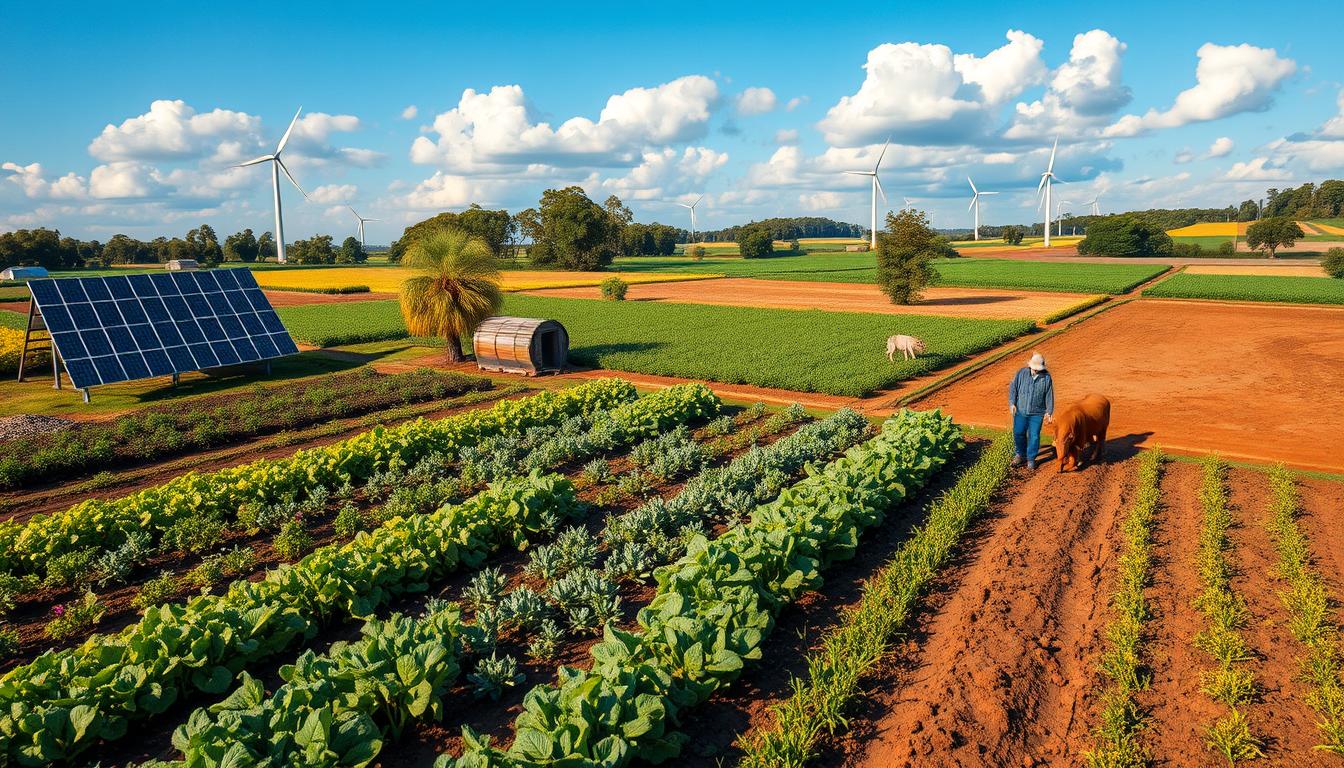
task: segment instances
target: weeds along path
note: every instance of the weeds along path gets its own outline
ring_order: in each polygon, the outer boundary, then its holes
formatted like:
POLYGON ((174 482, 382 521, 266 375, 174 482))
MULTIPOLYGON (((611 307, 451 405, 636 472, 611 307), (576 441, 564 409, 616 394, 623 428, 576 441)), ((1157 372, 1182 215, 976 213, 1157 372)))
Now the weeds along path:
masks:
POLYGON ((1288 626, 1290 615, 1279 594, 1284 585, 1277 575, 1278 557, 1272 536, 1265 526, 1271 499, 1267 476, 1262 472, 1234 469, 1229 474, 1230 504, 1237 523, 1229 532, 1234 551, 1232 587, 1245 598, 1250 615, 1242 633, 1255 659, 1248 664, 1254 668, 1260 690, 1247 709, 1253 732, 1264 740, 1264 752, 1270 764, 1305 765, 1338 763, 1344 766, 1344 760, 1327 756, 1312 749, 1319 741, 1315 715, 1303 700, 1310 687, 1302 682, 1298 659, 1302 650, 1288 626))
POLYGON ((1089 745, 1089 693, 1102 687, 1096 663, 1104 648, 1102 636, 1113 561, 1120 549, 1120 524, 1134 477, 1133 461, 1090 467, 1081 472, 1057 474, 1051 465, 1019 479, 1003 495, 1010 500, 990 512, 979 531, 981 541, 950 585, 952 593, 940 610, 924 622, 921 645, 914 649, 907 674, 897 681, 871 737, 850 763, 865 766, 1018 766, 1074 764, 1089 745))
POLYGON ((1153 757, 1153 765, 1162 768, 1183 768, 1213 764, 1213 753, 1205 749, 1201 727, 1221 715, 1221 707, 1199 691, 1199 670, 1208 664, 1207 656, 1193 646, 1193 639, 1203 626, 1202 618, 1192 605, 1201 590, 1196 569, 1201 513, 1199 494, 1201 475, 1199 464, 1173 461, 1167 464, 1162 483, 1162 507, 1155 530, 1153 579, 1147 595, 1153 615, 1147 624, 1152 637, 1148 644, 1152 678, 1149 689, 1137 692, 1136 701, 1148 713, 1147 726, 1138 737, 1153 757))

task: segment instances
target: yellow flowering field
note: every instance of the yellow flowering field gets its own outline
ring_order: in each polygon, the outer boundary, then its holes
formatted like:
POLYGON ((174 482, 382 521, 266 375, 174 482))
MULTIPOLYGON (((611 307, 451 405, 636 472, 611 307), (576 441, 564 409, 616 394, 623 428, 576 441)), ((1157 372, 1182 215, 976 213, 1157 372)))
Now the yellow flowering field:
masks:
POLYGON ((1235 235, 1245 236, 1246 229, 1250 222, 1203 222, 1167 231, 1168 235, 1174 237, 1213 237, 1218 236, 1231 237, 1235 235))
MULTIPOLYGON (((7 374, 17 372, 19 358, 23 348, 24 332, 17 330, 0 326, 0 373, 7 374)), ((34 366, 48 364, 51 360, 46 351, 29 356, 29 364, 34 366)))
MULTIPOLYGON (((270 269, 253 271, 257 282, 264 288, 334 288, 359 285, 366 286, 373 292, 397 293, 402 282, 415 273, 411 269, 399 267, 334 267, 317 269, 270 269)), ((501 285, 506 292, 551 288, 596 286, 614 274, 602 272, 563 271, 503 271, 501 285)), ((620 277, 628 283, 665 282, 717 278, 721 275, 705 274, 620 273, 620 277)))

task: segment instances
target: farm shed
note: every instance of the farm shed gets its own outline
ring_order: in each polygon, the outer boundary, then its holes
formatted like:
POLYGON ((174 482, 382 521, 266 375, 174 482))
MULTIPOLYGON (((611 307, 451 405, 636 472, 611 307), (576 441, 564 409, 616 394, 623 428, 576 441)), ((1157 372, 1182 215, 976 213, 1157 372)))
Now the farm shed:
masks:
POLYGON ((494 317, 486 320, 477 329, 472 340, 478 365, 481 370, 520 373, 528 375, 563 371, 566 361, 569 341, 566 329, 558 321, 542 319, 511 317, 494 317))
POLYGON ((48 277, 48 271, 43 267, 36 266, 32 267, 10 267, 0 272, 0 280, 10 281, 13 280, 22 280, 48 277))
POLYGON ((200 268, 197 261, 193 259, 177 259, 166 262, 165 267, 168 271, 194 271, 200 268))

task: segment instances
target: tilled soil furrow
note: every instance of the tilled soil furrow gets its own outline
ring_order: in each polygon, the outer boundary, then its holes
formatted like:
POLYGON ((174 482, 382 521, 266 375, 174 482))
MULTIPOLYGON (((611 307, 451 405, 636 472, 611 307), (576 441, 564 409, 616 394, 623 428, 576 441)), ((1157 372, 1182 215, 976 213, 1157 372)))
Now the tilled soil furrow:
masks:
POLYGON ((1344 515, 1344 483, 1320 480, 1304 480, 1299 483, 1302 513, 1298 522, 1310 541, 1313 563, 1334 599, 1344 599, 1344 526, 1340 523, 1344 515))
POLYGON ((1059 476, 1050 466, 1017 482, 1004 496, 1010 500, 991 513, 976 555, 955 578, 954 592, 937 614, 929 617, 919 631, 925 639, 890 698, 889 710, 853 763, 868 766, 1015 766, 1073 763, 1089 729, 1085 693, 1090 692, 1106 613, 1102 583, 1107 564, 1118 551, 1118 522, 1132 471, 1128 465, 1105 465, 1059 476))
POLYGON ((1204 745, 1202 728, 1221 714, 1223 709, 1199 690, 1199 671, 1211 665, 1209 658, 1193 646, 1193 639, 1203 626, 1202 617, 1192 605, 1201 590, 1196 563, 1201 516, 1199 496, 1201 473, 1199 465, 1183 462, 1168 463, 1162 482, 1161 509, 1158 514, 1154 538, 1153 581, 1147 595, 1152 615, 1147 624, 1150 635, 1147 658, 1152 672, 1151 687, 1136 696, 1139 705, 1147 714, 1147 723, 1139 738, 1149 750, 1155 766, 1162 768, 1186 768, 1220 765, 1204 745))
POLYGON ((1319 742, 1314 715, 1303 699, 1309 688, 1301 679, 1297 660, 1303 649, 1286 626, 1290 616, 1278 593, 1286 586, 1276 571, 1278 557, 1272 534, 1264 527, 1270 496, 1268 480, 1264 473, 1234 469, 1229 476, 1230 502, 1238 524, 1229 532, 1234 548, 1230 554, 1234 568, 1231 587, 1245 598, 1250 618, 1242 633, 1255 657, 1247 666, 1255 671, 1260 693, 1247 709, 1253 733, 1264 741, 1264 749, 1269 765, 1295 766, 1328 765, 1330 759, 1312 747, 1319 742))

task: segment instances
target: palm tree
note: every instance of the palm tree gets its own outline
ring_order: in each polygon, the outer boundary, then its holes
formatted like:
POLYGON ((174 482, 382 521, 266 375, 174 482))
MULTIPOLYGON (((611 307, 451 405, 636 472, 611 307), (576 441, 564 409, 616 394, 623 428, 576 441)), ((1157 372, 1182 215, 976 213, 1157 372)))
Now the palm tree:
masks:
POLYGON ((459 229, 451 228, 430 233, 408 247, 402 265, 421 273, 404 280, 401 288, 400 305, 406 325, 412 335, 445 338, 449 362, 460 362, 466 359, 461 347, 461 336, 471 332, 484 320, 497 312, 502 305, 503 296, 499 286, 499 269, 494 256, 484 241, 459 229))

